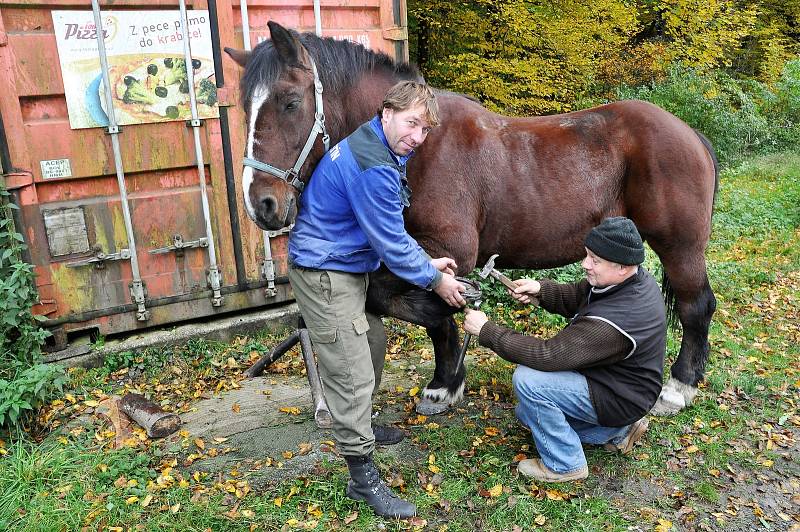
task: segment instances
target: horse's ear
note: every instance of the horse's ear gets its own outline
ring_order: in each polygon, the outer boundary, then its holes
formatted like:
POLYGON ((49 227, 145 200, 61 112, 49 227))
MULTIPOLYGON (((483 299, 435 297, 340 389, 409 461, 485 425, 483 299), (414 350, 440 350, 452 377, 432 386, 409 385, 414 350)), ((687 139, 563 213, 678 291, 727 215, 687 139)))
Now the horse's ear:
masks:
POLYGON ((300 42, 288 30, 276 22, 269 20, 268 25, 270 30, 271 40, 283 63, 289 65, 294 65, 299 63, 299 54, 300 42))
POLYGON ((228 47, 225 47, 224 50, 237 64, 243 68, 245 68, 250 57, 251 52, 247 50, 240 50, 228 47))

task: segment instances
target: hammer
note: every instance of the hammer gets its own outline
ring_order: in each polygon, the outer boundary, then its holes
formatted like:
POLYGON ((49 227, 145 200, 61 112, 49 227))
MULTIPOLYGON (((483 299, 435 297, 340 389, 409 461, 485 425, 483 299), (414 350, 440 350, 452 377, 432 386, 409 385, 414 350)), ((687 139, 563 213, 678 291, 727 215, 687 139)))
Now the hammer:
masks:
POLYGON ((500 255, 494 254, 489 259, 478 275, 483 279, 485 279, 489 276, 499 281, 513 292, 517 287, 510 279, 498 271, 494 267, 495 259, 500 255))

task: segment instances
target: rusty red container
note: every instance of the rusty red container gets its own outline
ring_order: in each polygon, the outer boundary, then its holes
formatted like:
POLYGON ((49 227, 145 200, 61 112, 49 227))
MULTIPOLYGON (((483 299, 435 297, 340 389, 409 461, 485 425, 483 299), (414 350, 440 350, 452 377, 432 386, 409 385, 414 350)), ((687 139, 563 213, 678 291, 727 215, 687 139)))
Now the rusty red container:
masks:
MULTIPOLYGON (((210 260, 201 240, 206 234, 192 128, 181 122, 123 126, 118 138, 141 280, 146 292, 147 319, 138 318, 130 288, 133 279, 130 260, 121 255, 129 247, 111 139, 106 128, 71 129, 51 12, 55 10, 92 10, 90 1, 0 0, 0 163, 4 184, 20 208, 15 221, 28 246, 27 259, 35 268, 39 302, 34 311, 46 318, 45 325, 54 333, 52 349, 66 349, 71 339, 88 331, 108 335, 282 303, 293 299, 287 281, 286 234, 271 239, 275 276, 273 291, 263 276, 265 251, 262 231, 247 218, 241 203, 241 162, 245 140, 245 116, 238 100, 240 69, 219 50, 227 46, 243 48, 242 11, 239 2, 194 2, 187 9, 210 10, 220 117, 202 121, 201 136, 204 171, 216 259, 221 275, 222 305, 214 306, 207 276, 210 260)), ((319 2, 322 35, 352 40, 400 59, 408 59, 405 0, 338 0, 319 2)), ((250 0, 246 3, 251 45, 269 37, 267 22, 272 19, 298 31, 315 31, 314 1, 250 0)), ((177 1, 125 0, 100 4, 102 10, 177 10, 177 1)))

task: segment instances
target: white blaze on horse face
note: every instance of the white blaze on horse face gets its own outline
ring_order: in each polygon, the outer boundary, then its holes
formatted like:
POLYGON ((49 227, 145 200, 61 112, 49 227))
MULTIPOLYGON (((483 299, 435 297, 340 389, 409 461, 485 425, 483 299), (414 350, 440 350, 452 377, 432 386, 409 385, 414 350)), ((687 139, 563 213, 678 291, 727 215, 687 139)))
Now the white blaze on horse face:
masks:
MULTIPOLYGON (((255 89, 251 102, 249 119, 248 136, 246 151, 246 157, 254 159, 253 151, 255 143, 255 128, 258 115, 262 106, 269 96, 269 91, 264 88, 255 89)), ((243 170, 242 183, 244 200, 246 209, 248 214, 251 219, 255 220, 255 213, 250 200, 249 190, 254 180, 254 169, 246 165, 243 170)))

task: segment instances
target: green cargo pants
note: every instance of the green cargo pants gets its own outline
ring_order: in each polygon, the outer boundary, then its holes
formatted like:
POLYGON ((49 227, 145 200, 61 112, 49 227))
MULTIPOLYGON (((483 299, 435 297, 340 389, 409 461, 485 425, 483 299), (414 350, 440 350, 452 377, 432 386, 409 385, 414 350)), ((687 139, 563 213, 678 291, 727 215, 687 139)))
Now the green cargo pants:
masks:
POLYGON ((289 276, 295 297, 311 337, 328 406, 333 417, 333 432, 342 455, 362 456, 371 453, 374 447, 374 437, 371 426, 372 396, 379 386, 384 365, 386 349, 385 329, 379 317, 365 313, 366 293, 369 281, 367 274, 355 274, 326 270, 312 270, 291 266, 289 276))

